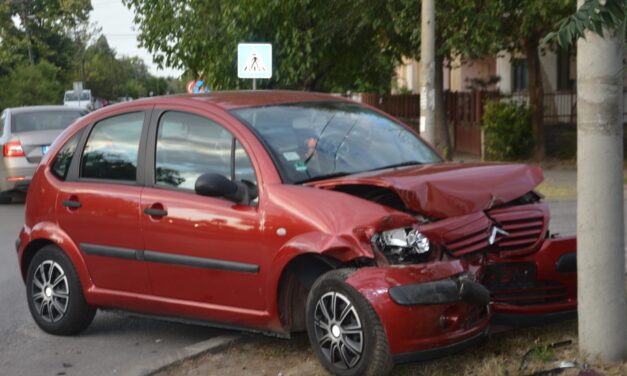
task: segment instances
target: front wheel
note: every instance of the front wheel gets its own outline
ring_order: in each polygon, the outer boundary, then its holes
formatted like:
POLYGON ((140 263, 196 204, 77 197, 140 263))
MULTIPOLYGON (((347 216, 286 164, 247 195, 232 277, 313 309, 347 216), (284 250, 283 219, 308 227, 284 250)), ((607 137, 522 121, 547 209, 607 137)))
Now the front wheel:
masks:
POLYGON ((46 332, 51 334, 62 335, 76 334, 86 329, 91 324, 97 310, 86 303, 78 276, 69 258, 56 246, 48 245, 35 254, 28 268, 26 286, 28 303, 31 314, 38 326, 46 332))
POLYGON ((306 312, 306 322, 309 339, 313 349, 322 365, 331 373, 344 376, 361 375, 385 375, 392 369, 393 363, 386 336, 377 314, 367 300, 356 290, 345 282, 352 271, 345 269, 340 269, 329 272, 320 277, 313 285, 308 297, 306 312))

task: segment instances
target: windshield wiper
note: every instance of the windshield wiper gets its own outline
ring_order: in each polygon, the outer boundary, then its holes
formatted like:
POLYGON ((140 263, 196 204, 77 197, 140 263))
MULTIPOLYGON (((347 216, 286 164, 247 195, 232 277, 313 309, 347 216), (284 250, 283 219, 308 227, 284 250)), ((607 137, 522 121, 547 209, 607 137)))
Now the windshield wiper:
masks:
POLYGON ((392 164, 380 167, 370 170, 371 171, 381 170, 390 168, 394 168, 408 166, 416 165, 420 165, 424 164, 423 162, 415 161, 404 161, 406 162, 395 163, 397 164, 392 164))
POLYGON ((295 182, 295 184, 301 184, 314 181, 321 180, 329 179, 337 177, 340 177, 352 174, 353 173, 345 172, 334 172, 336 173, 332 173, 324 175, 317 176, 295 182))

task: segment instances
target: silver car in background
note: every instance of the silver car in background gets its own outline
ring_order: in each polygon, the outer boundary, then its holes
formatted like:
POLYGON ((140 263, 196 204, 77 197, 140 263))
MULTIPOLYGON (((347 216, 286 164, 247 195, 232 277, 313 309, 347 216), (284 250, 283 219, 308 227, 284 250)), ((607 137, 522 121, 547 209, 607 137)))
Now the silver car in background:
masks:
POLYGON ((26 192, 33 174, 38 164, 51 144, 60 133, 78 118, 88 113, 85 109, 62 106, 35 106, 31 107, 6 108, 0 116, 0 203, 9 203, 16 194, 26 192))

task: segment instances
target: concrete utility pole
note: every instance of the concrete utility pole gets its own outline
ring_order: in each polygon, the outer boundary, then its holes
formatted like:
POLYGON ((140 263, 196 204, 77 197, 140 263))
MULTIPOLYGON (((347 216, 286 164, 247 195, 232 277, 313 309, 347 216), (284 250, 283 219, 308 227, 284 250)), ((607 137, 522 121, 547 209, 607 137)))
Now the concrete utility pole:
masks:
MULTIPOLYGON (((577 235, 578 308, 579 346, 582 353, 600 357, 610 361, 627 361, 627 307, 625 293, 625 268, 623 196, 623 80, 622 65, 624 32, 606 32, 603 38, 594 33, 587 31, 584 39, 580 39, 577 44, 577 164, 578 168, 577 235)), ((579 7, 585 0, 578 0, 579 7)))
POLYGON ((421 105, 420 122, 420 133, 423 138, 432 145, 435 146, 435 95, 434 91, 435 71, 435 0, 422 0, 421 27, 421 50, 420 81, 421 85, 420 98, 421 105))

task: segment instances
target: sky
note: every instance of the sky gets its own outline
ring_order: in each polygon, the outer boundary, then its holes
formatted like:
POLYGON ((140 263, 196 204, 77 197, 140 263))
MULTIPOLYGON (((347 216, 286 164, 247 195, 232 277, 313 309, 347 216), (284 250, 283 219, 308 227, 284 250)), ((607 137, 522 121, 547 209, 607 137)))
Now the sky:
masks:
POLYGON ((107 39, 110 46, 117 51, 118 56, 138 56, 144 60, 150 71, 154 75, 164 77, 170 76, 179 77, 182 72, 178 70, 169 69, 159 70, 152 60, 151 54, 145 49, 138 47, 137 35, 138 35, 137 27, 133 22, 133 12, 124 6, 121 0, 92 0, 92 4, 93 10, 91 14, 91 21, 97 23, 102 29, 102 33, 107 39))

